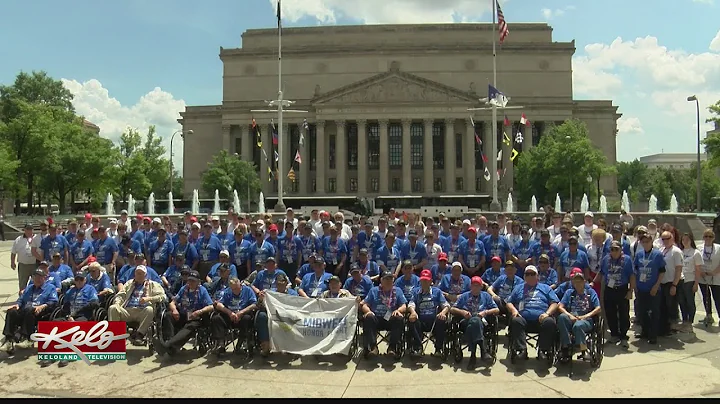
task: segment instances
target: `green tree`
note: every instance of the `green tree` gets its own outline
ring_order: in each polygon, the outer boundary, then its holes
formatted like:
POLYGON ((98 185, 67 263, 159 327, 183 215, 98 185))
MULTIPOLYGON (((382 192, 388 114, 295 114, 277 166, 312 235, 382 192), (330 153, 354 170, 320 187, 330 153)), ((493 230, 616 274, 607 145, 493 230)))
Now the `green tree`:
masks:
POLYGON ((259 194, 261 187, 260 180, 255 166, 251 163, 240 159, 229 154, 225 149, 214 156, 212 162, 208 163, 208 168, 202 174, 202 189, 206 195, 214 195, 215 189, 217 189, 221 199, 232 199, 233 190, 237 190, 240 199, 246 198, 248 194, 253 195, 259 194))
POLYGON ((0 134, 8 147, 12 155, 19 163, 16 168, 16 181, 11 184, 16 202, 16 213, 19 214, 21 197, 26 196, 28 205, 33 206, 33 196, 35 189, 35 179, 42 166, 42 160, 46 151, 46 144, 48 130, 52 125, 52 110, 63 112, 74 112, 72 104, 73 95, 63 86, 61 81, 55 80, 42 71, 33 73, 22 72, 17 75, 13 84, 8 86, 4 85, 0 86, 0 119, 5 125, 0 134), (26 185, 21 187, 21 182, 26 185))
MULTIPOLYGON (((711 167, 720 167, 720 131, 716 131, 709 134, 703 141, 708 159, 711 167)), ((705 121, 715 123, 715 129, 720 128, 720 100, 713 105, 709 106, 708 109, 712 116, 705 121)), ((712 204, 707 206, 713 206, 712 204)))
POLYGON ((596 191, 594 186, 588 186, 587 180, 588 176, 596 179, 600 176, 610 175, 615 172, 614 167, 608 165, 604 155, 590 140, 587 127, 582 121, 571 119, 558 126, 550 126, 541 139, 539 145, 520 155, 515 176, 520 199, 528 202, 534 194, 540 203, 554 204, 555 193, 559 193, 562 200, 570 200, 571 183, 573 188, 573 200, 578 201, 582 198, 583 189, 588 191, 590 200, 595 200, 596 191))
MULTIPOLYGON (((157 135, 155 126, 150 126, 145 138, 143 147, 141 152, 147 164, 145 175, 146 175, 151 184, 151 192, 154 192, 158 198, 165 198, 170 190, 170 163, 169 159, 165 158, 166 149, 162 144, 163 139, 157 135)), ((174 169, 173 182, 173 193, 179 196, 182 192, 182 180, 180 179, 179 187, 177 179, 181 175, 174 169)))
POLYGON ((114 194, 120 196, 120 201, 127 201, 128 195, 133 194, 137 198, 144 198, 148 196, 151 191, 152 185, 146 174, 148 170, 148 163, 143 155, 142 138, 138 131, 129 127, 121 136, 120 142, 116 149, 118 153, 117 163, 114 168, 113 173, 116 185, 114 194))
POLYGON ((631 200, 637 200, 643 192, 649 173, 648 167, 637 159, 631 162, 617 162, 616 165, 618 190, 628 190, 628 193, 631 200))

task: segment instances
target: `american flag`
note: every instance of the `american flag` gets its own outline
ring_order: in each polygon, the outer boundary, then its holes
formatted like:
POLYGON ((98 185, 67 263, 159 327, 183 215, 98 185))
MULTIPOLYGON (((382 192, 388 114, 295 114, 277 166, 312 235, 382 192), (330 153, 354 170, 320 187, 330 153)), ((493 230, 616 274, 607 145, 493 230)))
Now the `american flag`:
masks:
POLYGON ((507 36, 508 36, 509 32, 504 16, 498 1, 496 0, 497 12, 498 23, 499 35, 499 41, 501 45, 507 36))

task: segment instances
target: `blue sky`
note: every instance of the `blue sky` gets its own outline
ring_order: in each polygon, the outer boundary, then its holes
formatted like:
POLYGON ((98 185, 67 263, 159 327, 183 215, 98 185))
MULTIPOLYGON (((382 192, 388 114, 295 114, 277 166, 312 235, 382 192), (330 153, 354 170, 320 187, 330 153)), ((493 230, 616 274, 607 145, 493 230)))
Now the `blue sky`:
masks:
MULTIPOLYGON (((55 78, 63 78, 76 96, 76 109, 101 127, 103 135, 116 139, 126 125, 143 128, 155 123, 166 138, 178 127, 174 121, 185 105, 220 104, 222 89, 222 64, 218 57, 219 47, 238 47, 243 30, 275 26, 274 0, 216 0, 205 2, 178 0, 66 1, 34 0, 32 8, 17 0, 3 3, 3 21, 0 30, 0 83, 9 85, 20 70, 45 70, 55 78)), ((555 41, 576 40, 577 51, 574 62, 576 99, 612 99, 623 114, 617 146, 619 160, 629 160, 644 155, 663 152, 694 152, 695 123, 694 107, 684 99, 689 95, 698 94, 702 108, 720 99, 720 0, 604 0, 508 0, 501 3, 511 30, 513 22, 547 22, 553 26, 555 41)), ((490 22, 489 0, 371 0, 356 2, 345 0, 283 0, 284 25, 289 26, 309 26, 321 24, 396 23, 464 21, 490 22)), ((708 116, 703 108, 702 119, 708 116)), ((703 123, 703 132, 710 127, 703 123)))

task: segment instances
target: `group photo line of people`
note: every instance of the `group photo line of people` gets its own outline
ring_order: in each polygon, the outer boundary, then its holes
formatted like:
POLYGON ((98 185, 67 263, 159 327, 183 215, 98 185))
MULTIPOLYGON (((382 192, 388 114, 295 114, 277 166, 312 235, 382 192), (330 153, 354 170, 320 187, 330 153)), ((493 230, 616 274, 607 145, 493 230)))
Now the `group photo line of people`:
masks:
MULTIPOLYGON (((378 339, 387 342, 387 354, 399 360, 406 352, 415 358, 424 355, 427 344, 434 344, 433 356, 460 362, 468 351, 470 369, 479 361, 492 365, 497 359, 500 331, 507 327, 506 345, 512 362, 528 358, 528 345, 537 349, 537 358, 552 364, 572 362, 574 355, 599 367, 606 343, 628 349, 631 321, 636 323, 635 337, 651 345, 676 333, 692 333, 697 310, 694 298, 699 288, 707 315, 699 323, 713 325, 712 305, 720 314, 720 248, 711 229, 704 230, 702 242, 666 223, 659 226, 655 220, 633 227, 631 222, 609 223, 587 211, 580 226, 575 226, 572 213, 555 212, 532 218, 527 224, 510 214, 497 214, 493 221, 482 215, 455 221, 442 214, 437 218, 397 213, 393 210, 375 220, 359 216, 345 219, 344 214, 313 210, 308 219, 298 218, 290 207, 283 218, 267 214, 253 217, 229 210, 225 219, 215 215, 200 218, 187 211, 176 224, 168 217, 128 216, 126 210, 103 226, 99 218, 87 213, 81 223, 73 219, 64 224, 44 220, 37 235, 29 222, 11 248, 11 266, 18 274, 18 300, 7 310, 3 334, 9 356, 15 354, 15 345, 29 340, 39 321, 126 321, 132 345, 148 346, 149 352, 174 356, 190 341, 202 353, 224 354, 230 345, 235 353, 270 355, 272 349, 268 314, 264 303, 266 290, 307 298, 344 298, 357 300, 358 322, 351 352, 361 347, 365 358, 379 355, 378 339), (634 304, 635 319, 630 316, 630 303, 634 304)), ((44 367, 54 362, 40 361, 44 367)))

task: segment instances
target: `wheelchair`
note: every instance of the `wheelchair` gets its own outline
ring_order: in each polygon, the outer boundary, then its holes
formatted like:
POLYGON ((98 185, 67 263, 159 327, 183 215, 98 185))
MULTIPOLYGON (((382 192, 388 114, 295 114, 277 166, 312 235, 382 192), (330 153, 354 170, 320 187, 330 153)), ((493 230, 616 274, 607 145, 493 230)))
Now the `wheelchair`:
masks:
MULTIPOLYGON (((593 317, 593 328, 586 336, 586 342, 587 348, 586 355, 589 355, 589 359, 590 365, 594 368, 599 368, 603 360, 604 356, 605 330, 605 321, 601 313, 593 317)), ((555 353, 555 364, 566 364, 569 368, 569 377, 573 376, 573 361, 572 357, 575 348, 573 343, 570 347, 570 360, 566 362, 562 361, 561 358, 562 353, 561 349, 557 349, 555 353)), ((558 333, 558 347, 559 345, 559 331, 558 333)), ((587 357, 581 358, 586 359, 587 357)))
POLYGON ((358 308, 358 313, 355 331, 348 355, 350 358, 354 358, 357 353, 359 352, 360 348, 363 343, 362 322, 363 317, 360 308, 358 308))
MULTIPOLYGON (((148 354, 152 356, 155 352, 154 345, 154 339, 161 329, 158 325, 161 320, 161 312, 167 308, 167 303, 165 302, 153 304, 154 312, 154 318, 143 339, 140 345, 148 347, 148 354)), ((109 308, 113 303, 117 296, 117 294, 110 294, 106 300, 104 307, 99 307, 96 312, 103 309, 106 320, 109 310, 109 308)), ((126 326, 128 334, 131 334, 135 332, 139 326, 139 323, 135 322, 126 322, 126 326)), ((131 341, 126 340, 128 344, 131 341)))
MULTIPOLYGON (((463 351, 468 348, 468 344, 464 340, 464 334, 461 328, 460 324, 462 317, 451 315, 448 324, 448 330, 446 338, 446 347, 443 353, 445 360, 452 355, 453 359, 455 363, 460 363, 463 358, 463 351)), ((495 364, 497 360, 497 356, 499 341, 499 321, 498 316, 486 316, 487 323, 483 328, 483 337, 487 352, 492 358, 491 364, 495 364)))
MULTIPOLYGON (((539 331, 540 326, 538 324, 537 326, 528 324, 525 330, 525 340, 526 344, 534 349, 539 349, 539 331)), ((559 336, 559 332, 556 330, 551 346, 550 350, 547 354, 547 358, 546 359, 548 367, 552 367, 555 363, 559 349, 558 348, 560 344, 559 336)), ((512 345, 514 338, 511 331, 511 327, 508 325, 508 334, 509 344, 508 350, 511 363, 514 364, 517 362, 517 352, 513 349, 512 345)), ((538 356, 536 359, 541 360, 538 356)), ((509 316, 508 320, 512 320, 509 316)))
MULTIPOLYGON (((397 361, 403 357, 407 343, 407 331, 406 333, 407 325, 406 316, 402 317, 403 324, 400 329, 401 333, 399 341, 395 347, 393 347, 394 355, 394 359, 397 361)), ((389 346, 390 336, 390 330, 378 330, 378 341, 377 345, 383 342, 389 346)), ((358 318, 358 327, 362 327, 364 323, 364 318, 362 319, 358 318)), ((363 355, 365 359, 368 359, 370 352, 364 349, 363 355)), ((364 336, 364 331, 360 334, 364 336)), ((356 332, 356 336, 358 336, 357 331, 356 332)), ((364 337, 362 341, 364 342, 364 337)))
MULTIPOLYGON (((435 325, 434 323, 433 326, 429 331, 422 330, 420 343, 421 347, 421 356, 424 356, 428 345, 432 342, 435 343, 435 337, 433 333, 435 325)), ((447 360, 450 354, 449 344, 447 342, 451 334, 450 330, 451 316, 448 312, 446 322, 447 326, 445 332, 445 342, 441 350, 441 357, 443 361, 447 360)), ((405 332, 404 330, 406 349, 408 351, 412 351, 413 340, 411 327, 412 323, 409 320, 409 314, 405 316, 405 332)), ((419 317, 417 321, 420 321, 419 317)))
MULTIPOLYGON (((204 356, 210 349, 212 342, 212 338, 209 323, 209 315, 202 325, 195 331, 195 335, 189 339, 193 342, 193 347, 192 349, 198 352, 200 356, 204 356)), ((148 335, 152 334, 160 336, 164 341, 168 337, 163 335, 162 325, 166 317, 171 316, 168 303, 164 303, 160 310, 156 310, 157 318, 158 321, 154 321, 148 331, 148 335)), ((154 348, 152 342, 148 342, 148 347, 153 354, 154 348)), ((173 321, 171 317, 169 321, 173 321)))
MULTIPOLYGON (((251 359, 253 356, 256 349, 259 345, 255 323, 258 311, 256 310, 250 314, 252 318, 247 328, 243 344, 239 346, 238 341, 241 336, 242 329, 232 327, 226 330, 226 334, 223 341, 222 346, 226 349, 228 345, 232 345, 233 351, 234 353, 239 354, 243 353, 247 359, 251 359)), ((221 314, 217 311, 213 311, 210 316, 210 324, 212 324, 213 318, 221 314)), ((212 343, 212 335, 209 335, 208 344, 212 343)))

